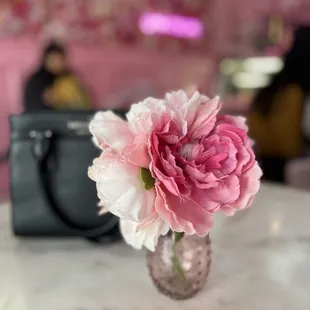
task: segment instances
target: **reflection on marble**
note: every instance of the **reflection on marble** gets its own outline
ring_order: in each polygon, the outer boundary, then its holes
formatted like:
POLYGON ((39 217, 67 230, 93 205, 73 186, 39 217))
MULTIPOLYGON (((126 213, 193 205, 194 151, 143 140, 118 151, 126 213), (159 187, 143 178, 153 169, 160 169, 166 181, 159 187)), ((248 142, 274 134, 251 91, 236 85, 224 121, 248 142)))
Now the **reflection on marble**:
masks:
POLYGON ((223 309, 236 310, 310 310, 310 297, 309 293, 310 281, 310 193, 301 192, 269 185, 264 185, 253 207, 231 218, 220 216, 215 220, 215 227, 212 233, 213 259, 212 269, 206 286, 202 293, 190 300, 183 302, 175 302, 157 293, 148 276, 143 251, 135 251, 123 244, 119 244, 106 247, 96 246, 80 240, 26 240, 13 238, 9 231, 9 209, 7 205, 0 206, 0 310, 167 310, 223 309))

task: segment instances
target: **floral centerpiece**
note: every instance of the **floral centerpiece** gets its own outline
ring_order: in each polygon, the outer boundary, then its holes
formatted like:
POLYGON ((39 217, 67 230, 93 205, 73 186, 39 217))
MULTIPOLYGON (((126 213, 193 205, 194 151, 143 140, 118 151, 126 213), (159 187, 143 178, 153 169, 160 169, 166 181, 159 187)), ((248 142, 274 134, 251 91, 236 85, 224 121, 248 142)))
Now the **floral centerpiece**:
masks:
MULTIPOLYGON (((197 255, 186 254, 190 245, 195 249, 202 249, 198 239, 203 240, 205 245, 210 245, 208 235, 213 225, 213 215, 219 211, 231 217, 236 212, 247 208, 251 205, 260 186, 261 170, 255 159, 251 141, 247 135, 247 127, 244 118, 218 114, 221 107, 219 96, 211 99, 195 91, 191 97, 184 91, 167 93, 164 99, 148 98, 141 102, 133 105, 127 114, 127 122, 110 111, 97 113, 90 124, 90 130, 96 143, 103 151, 99 158, 95 159, 89 170, 89 176, 96 184, 102 213, 107 210, 120 218, 120 226, 125 242, 140 250, 144 245, 150 252, 156 252, 159 247, 170 260, 156 260, 149 252, 149 262, 162 264, 166 261, 172 270, 164 269, 164 275, 157 272, 158 276, 154 281, 161 291, 177 298, 187 297, 196 292, 198 286, 194 283, 189 269, 194 267, 193 263, 188 264, 189 256, 197 260, 197 255), (184 294, 169 290, 166 286, 159 283, 163 281, 165 274, 171 278, 167 280, 174 288, 179 287, 184 294)), ((201 251, 197 254, 210 255, 209 251, 201 251)), ((205 267, 209 267, 208 259, 205 267)), ((155 270, 150 266, 151 273, 155 270)))

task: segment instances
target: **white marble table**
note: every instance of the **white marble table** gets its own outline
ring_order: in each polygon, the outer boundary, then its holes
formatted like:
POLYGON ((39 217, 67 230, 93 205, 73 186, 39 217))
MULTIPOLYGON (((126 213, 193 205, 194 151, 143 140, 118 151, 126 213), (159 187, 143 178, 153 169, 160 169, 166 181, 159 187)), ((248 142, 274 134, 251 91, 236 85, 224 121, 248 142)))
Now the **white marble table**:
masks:
POLYGON ((289 189, 268 185, 264 185, 255 203, 252 208, 231 218, 220 217, 216 219, 216 225, 211 237, 213 245, 213 259, 212 270, 205 288, 199 295, 185 302, 175 302, 158 293, 148 277, 143 251, 137 252, 123 244, 113 245, 105 248, 97 247, 81 240, 19 240, 11 236, 9 229, 9 209, 7 205, 0 206, 0 310, 175 310, 206 310, 210 309, 249 310, 310 310, 310 194, 289 189))

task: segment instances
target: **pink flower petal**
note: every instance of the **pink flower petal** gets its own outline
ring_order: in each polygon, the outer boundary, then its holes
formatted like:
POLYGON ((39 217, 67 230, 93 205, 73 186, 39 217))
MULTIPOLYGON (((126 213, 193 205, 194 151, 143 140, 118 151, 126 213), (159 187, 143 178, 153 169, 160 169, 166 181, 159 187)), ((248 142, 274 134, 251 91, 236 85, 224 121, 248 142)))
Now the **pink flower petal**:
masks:
POLYGON ((204 236, 208 234, 213 225, 213 220, 212 215, 208 212, 203 210, 194 204, 188 201, 184 200, 177 196, 172 195, 168 192, 163 191, 160 187, 157 187, 157 194, 155 206, 157 212, 161 218, 170 223, 171 229, 177 232, 184 232, 188 234, 197 234, 200 236, 204 236))
POLYGON ((235 203, 230 204, 230 207, 239 210, 245 209, 249 207, 252 203, 254 199, 254 197, 257 193, 259 191, 260 185, 260 179, 262 175, 262 171, 257 163, 255 163, 252 168, 248 170, 245 174, 241 176, 240 181, 240 193, 239 197, 235 202, 235 203))
POLYGON ((224 123, 232 125, 240 128, 246 132, 248 132, 248 127, 246 124, 246 118, 245 118, 241 116, 220 115, 219 115, 217 119, 217 123, 224 123))
POLYGON ((221 207, 221 209, 224 213, 225 214, 228 216, 232 216, 236 213, 236 209, 233 208, 228 205, 225 205, 221 207))
POLYGON ((191 138, 194 139, 198 139, 209 134, 212 130, 215 124, 216 120, 216 116, 220 108, 220 104, 219 97, 214 97, 216 98, 211 99, 205 103, 200 106, 199 109, 196 114, 196 117, 192 124, 189 124, 189 129, 188 133, 191 138))
POLYGON ((149 98, 138 104, 133 104, 127 115, 128 124, 110 112, 97 114, 90 126, 96 142, 105 151, 89 170, 89 175, 97 184, 98 195, 105 208, 121 218, 121 225, 126 241, 138 249, 144 245, 154 251, 159 236, 168 232, 169 226, 173 231, 204 236, 208 234, 213 224, 212 213, 221 211, 230 216, 237 211, 249 207, 252 203, 260 185, 261 170, 256 162, 251 143, 247 135, 247 128, 244 117, 219 116, 220 102, 218 97, 211 99, 196 92, 190 97, 183 91, 168 93, 164 100, 149 98), (148 191, 145 190, 139 176, 140 167, 148 168, 155 179, 155 188, 148 191))
POLYGON ((147 141, 140 140, 140 137, 136 137, 133 143, 134 144, 127 145, 123 150, 121 154, 127 161, 135 165, 140 167, 149 168, 150 162, 151 164, 151 159, 148 152, 148 145, 147 141))
POLYGON ((145 190, 140 179, 140 168, 122 160, 116 158, 106 151, 96 160, 94 162, 93 166, 89 168, 89 175, 96 183, 99 198, 101 202, 109 211, 117 216, 135 221, 140 221, 146 218, 150 215, 154 205, 155 199, 155 190, 145 190))
POLYGON ((153 214, 148 218, 143 221, 144 222, 139 223, 128 220, 121 219, 120 224, 121 232, 126 242, 127 243, 137 249, 141 249, 143 245, 144 246, 151 251, 155 251, 156 245, 157 245, 158 239, 161 235, 166 235, 169 230, 169 224, 165 223, 157 214, 153 214))
POLYGON ((236 201, 240 195, 240 186, 238 177, 234 175, 230 175, 218 182, 218 187, 212 188, 210 188, 204 191, 205 200, 207 201, 209 200, 214 201, 221 204, 224 204, 228 202, 236 201))
POLYGON ((136 135, 143 133, 149 133, 152 127, 159 121, 162 114, 166 111, 167 107, 164 100, 149 97, 143 101, 139 103, 132 105, 129 111, 126 115, 128 121, 128 125, 132 133, 136 135))
POLYGON ((92 134, 94 136, 95 144, 102 148, 105 147, 111 148, 115 150, 120 151, 127 145, 132 143, 134 138, 130 132, 128 127, 128 123, 110 111, 105 112, 98 112, 90 123, 89 127, 92 134))

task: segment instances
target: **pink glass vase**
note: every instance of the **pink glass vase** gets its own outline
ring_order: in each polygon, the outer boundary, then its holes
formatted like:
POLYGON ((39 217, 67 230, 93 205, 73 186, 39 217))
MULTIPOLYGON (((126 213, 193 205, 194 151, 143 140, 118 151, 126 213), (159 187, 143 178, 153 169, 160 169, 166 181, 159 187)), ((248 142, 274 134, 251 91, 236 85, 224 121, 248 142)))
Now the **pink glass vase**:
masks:
POLYGON ((191 298, 203 288, 210 270, 211 258, 211 246, 209 236, 202 238, 195 235, 189 236, 185 235, 175 244, 171 235, 167 234, 159 239, 155 252, 148 251, 147 256, 147 262, 151 278, 160 292, 174 299, 178 300, 191 298), (176 260, 177 258, 177 267, 175 263, 176 260))

